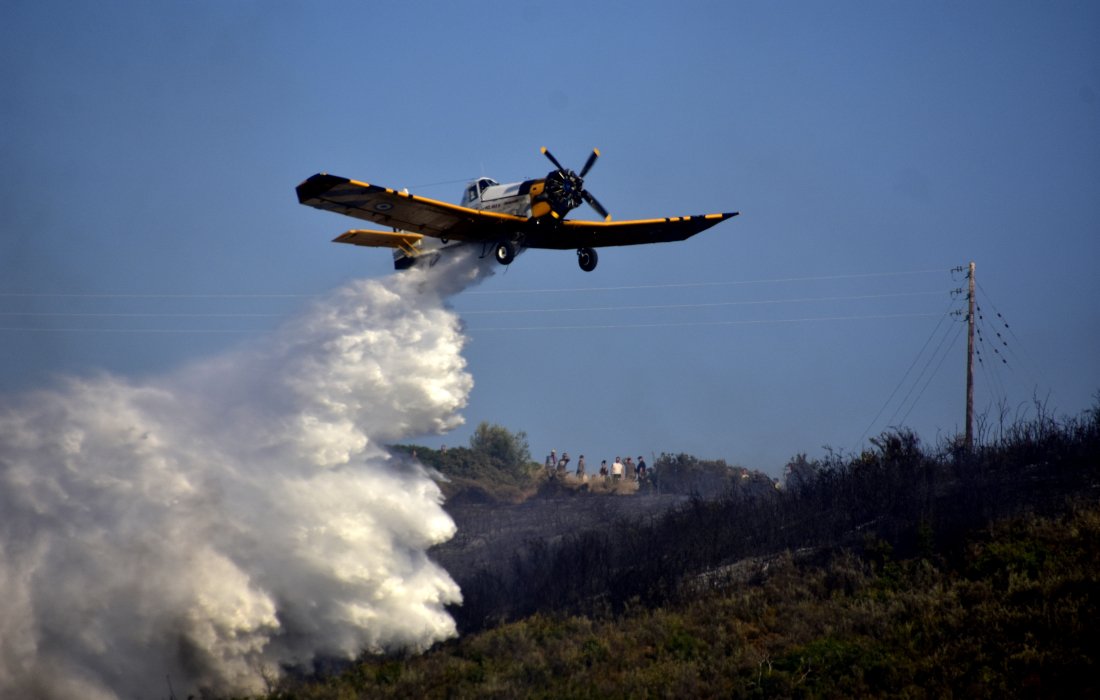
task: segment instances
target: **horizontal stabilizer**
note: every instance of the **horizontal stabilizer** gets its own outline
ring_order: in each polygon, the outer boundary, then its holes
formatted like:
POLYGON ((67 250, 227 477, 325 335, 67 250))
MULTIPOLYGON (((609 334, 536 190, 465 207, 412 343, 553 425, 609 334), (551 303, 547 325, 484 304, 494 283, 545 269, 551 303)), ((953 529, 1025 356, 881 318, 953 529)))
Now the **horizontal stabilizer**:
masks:
POLYGON ((347 243, 361 246, 393 248, 400 251, 409 257, 416 257, 421 252, 419 248, 422 235, 408 232, 394 232, 354 229, 346 232, 335 238, 332 242, 347 243))

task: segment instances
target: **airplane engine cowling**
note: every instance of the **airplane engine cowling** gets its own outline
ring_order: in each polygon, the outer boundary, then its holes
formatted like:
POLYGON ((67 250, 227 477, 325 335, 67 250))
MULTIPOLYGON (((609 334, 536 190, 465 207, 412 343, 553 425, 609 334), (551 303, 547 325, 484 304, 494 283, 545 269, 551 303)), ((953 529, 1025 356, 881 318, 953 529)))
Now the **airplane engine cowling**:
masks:
POLYGON ((584 178, 593 166, 600 154, 598 149, 594 149, 579 174, 563 167, 557 159, 544 146, 540 151, 558 168, 549 173, 545 179, 545 199, 549 206, 549 212, 557 218, 563 217, 570 211, 578 207, 582 202, 586 202, 606 220, 610 220, 610 216, 605 208, 584 188, 584 178))
POLYGON ((554 212, 561 216, 578 207, 583 201, 584 184, 582 179, 571 170, 556 170, 548 174, 545 181, 545 190, 547 198, 554 212))

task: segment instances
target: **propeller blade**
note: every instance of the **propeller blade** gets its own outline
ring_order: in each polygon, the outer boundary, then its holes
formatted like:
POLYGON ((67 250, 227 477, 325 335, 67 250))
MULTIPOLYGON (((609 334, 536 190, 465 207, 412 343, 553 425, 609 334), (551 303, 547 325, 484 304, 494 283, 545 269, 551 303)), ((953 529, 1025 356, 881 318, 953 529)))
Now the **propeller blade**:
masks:
POLYGON ((605 208, 585 189, 581 194, 585 201, 598 213, 603 217, 605 221, 610 221, 611 217, 605 208))
POLYGON ((584 178, 600 155, 599 150, 594 148, 592 153, 589 157, 579 174, 580 178, 584 178))
POLYGON ((546 147, 541 147, 541 151, 555 166, 559 171, 565 172, 566 169, 563 167, 549 151, 546 147))

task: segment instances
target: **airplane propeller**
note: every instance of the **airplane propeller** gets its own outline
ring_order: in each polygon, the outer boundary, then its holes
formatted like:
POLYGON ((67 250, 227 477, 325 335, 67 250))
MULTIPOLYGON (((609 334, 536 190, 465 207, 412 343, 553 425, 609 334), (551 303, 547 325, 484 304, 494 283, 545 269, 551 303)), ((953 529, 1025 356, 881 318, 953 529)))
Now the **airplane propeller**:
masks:
POLYGON ((562 166, 546 147, 542 147, 541 151, 557 169, 546 176, 545 183, 545 190, 555 216, 561 217, 577 207, 583 202, 587 203, 606 220, 610 220, 610 214, 584 187, 584 178, 591 169, 600 155, 598 149, 593 149, 579 174, 562 166))

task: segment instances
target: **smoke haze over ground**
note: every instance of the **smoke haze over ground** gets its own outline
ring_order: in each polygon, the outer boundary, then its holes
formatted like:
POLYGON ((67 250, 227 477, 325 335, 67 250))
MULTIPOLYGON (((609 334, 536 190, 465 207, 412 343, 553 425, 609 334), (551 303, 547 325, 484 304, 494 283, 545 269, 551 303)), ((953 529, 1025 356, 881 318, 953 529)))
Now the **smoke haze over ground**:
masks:
POLYGON ((151 381, 136 383, 113 375, 66 379, 55 388, 0 399, 0 697, 163 697, 171 688, 181 697, 206 687, 224 693, 257 691, 285 665, 308 664, 318 656, 352 657, 364 649, 423 648, 456 632, 443 606, 461 597, 449 574, 428 559, 426 549, 453 536, 454 524, 442 509, 440 491, 419 465, 396 465, 382 446, 388 441, 455 428, 473 382, 463 359, 459 318, 445 308, 444 299, 488 274, 487 264, 461 252, 431 268, 347 284, 264 340, 151 381))

